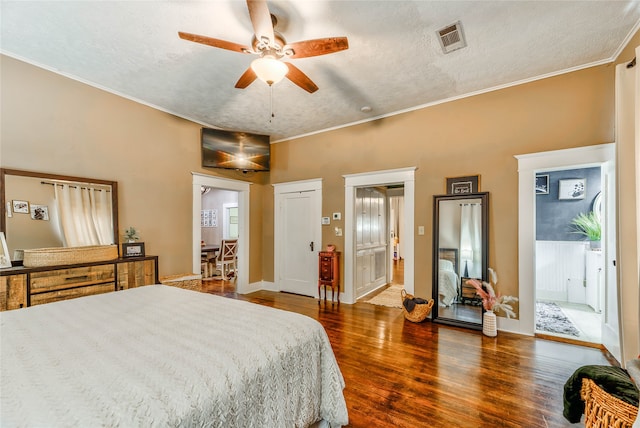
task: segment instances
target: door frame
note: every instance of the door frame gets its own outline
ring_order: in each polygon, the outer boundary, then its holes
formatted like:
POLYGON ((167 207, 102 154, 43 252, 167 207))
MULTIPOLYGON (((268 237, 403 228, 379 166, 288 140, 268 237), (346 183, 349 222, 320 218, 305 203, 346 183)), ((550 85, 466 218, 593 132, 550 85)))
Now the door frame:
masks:
MULTIPOLYGON (((279 208, 279 199, 284 194, 300 192, 314 192, 314 199, 312 203, 312 219, 315 223, 313 230, 314 243, 317 243, 314 249, 314 253, 318 253, 322 244, 322 227, 321 223, 322 211, 322 178, 313 179, 273 184, 274 190, 274 285, 275 291, 281 291, 281 275, 283 271, 283 265, 287 260, 284 256, 285 244, 283 239, 284 221, 279 208)), ((314 263, 313 277, 315 281, 318 277, 318 265, 314 263)))
MULTIPOLYGON (((599 166, 607 162, 615 162, 615 143, 610 143, 583 147, 519 155, 514 156, 518 161, 518 254, 519 306, 519 319, 498 318, 498 327, 502 330, 510 331, 531 336, 535 334, 535 227, 535 171, 559 169, 569 169, 574 166, 586 167, 590 165, 599 166)), ((616 283, 609 286, 617 287, 616 283)))
POLYGON ((409 167, 407 168, 343 175, 345 182, 345 228, 344 275, 344 295, 340 297, 342 302, 351 304, 355 303, 355 273, 356 254, 355 241, 355 210, 356 188, 389 185, 402 183, 404 187, 404 219, 405 233, 403 237, 404 244, 404 287, 409 294, 414 294, 414 241, 415 189, 415 171, 418 167, 409 167))
POLYGON ((201 260, 201 215, 202 203, 201 186, 205 186, 218 189, 238 192, 239 232, 237 257, 238 261, 236 292, 242 294, 255 291, 249 287, 249 246, 250 240, 249 219, 250 183, 243 181, 223 178, 192 172, 192 199, 193 203, 192 216, 192 240, 193 272, 200 272, 201 260))

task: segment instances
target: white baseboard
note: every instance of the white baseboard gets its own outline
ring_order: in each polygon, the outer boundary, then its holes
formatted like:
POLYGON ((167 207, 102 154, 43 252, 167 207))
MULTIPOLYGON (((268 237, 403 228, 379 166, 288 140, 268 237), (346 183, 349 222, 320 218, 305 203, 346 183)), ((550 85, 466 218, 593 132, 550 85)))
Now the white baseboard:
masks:
POLYGON ((247 294, 262 290, 273 291, 280 291, 275 288, 275 284, 272 282, 262 281, 251 283, 239 290, 238 291, 239 294, 247 294))

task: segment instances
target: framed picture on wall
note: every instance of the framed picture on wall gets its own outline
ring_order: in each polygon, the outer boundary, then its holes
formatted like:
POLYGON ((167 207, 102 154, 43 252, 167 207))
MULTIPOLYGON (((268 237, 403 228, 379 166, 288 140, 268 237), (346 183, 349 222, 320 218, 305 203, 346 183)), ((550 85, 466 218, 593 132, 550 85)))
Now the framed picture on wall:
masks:
POLYGON ((535 194, 548 194, 549 192, 549 175, 536 175, 535 184, 535 194))
POLYGON ((12 200, 13 206, 13 212, 16 213, 23 213, 28 214, 29 212, 29 203, 26 201, 16 200, 12 200))
POLYGON ((569 200, 584 199, 586 192, 586 179, 582 178, 578 179, 569 179, 559 180, 559 194, 558 199, 563 200, 569 200))
POLYGON ((470 176, 450 178, 446 178, 446 194, 460 194, 475 193, 479 192, 479 174, 474 176, 470 176))
POLYGON ((30 211, 31 209, 31 218, 34 220, 44 220, 48 221, 49 217, 48 206, 44 205, 41 205, 31 204, 30 211))

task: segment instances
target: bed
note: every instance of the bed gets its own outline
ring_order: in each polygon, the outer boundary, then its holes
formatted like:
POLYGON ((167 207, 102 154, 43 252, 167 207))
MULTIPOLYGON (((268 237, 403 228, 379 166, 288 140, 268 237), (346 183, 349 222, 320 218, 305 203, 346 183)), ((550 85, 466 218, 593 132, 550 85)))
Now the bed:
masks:
POLYGON ((439 248, 439 254, 438 277, 438 290, 440 297, 440 303, 445 306, 450 306, 456 299, 459 293, 458 287, 459 279, 457 272, 457 249, 439 248))
POLYGON ((314 424, 334 427, 348 424, 348 416, 343 394, 344 382, 324 328, 315 320, 302 315, 241 301, 164 285, 151 285, 133 289, 69 300, 0 313, 0 426, 94 427, 98 426, 127 427, 209 426, 214 427, 306 427, 314 424))

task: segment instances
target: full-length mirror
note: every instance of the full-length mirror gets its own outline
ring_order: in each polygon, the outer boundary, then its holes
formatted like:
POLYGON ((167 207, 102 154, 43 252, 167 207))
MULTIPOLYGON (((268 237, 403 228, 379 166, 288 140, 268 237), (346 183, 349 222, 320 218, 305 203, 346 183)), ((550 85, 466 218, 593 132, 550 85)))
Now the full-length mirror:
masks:
POLYGON ((118 244, 117 190, 117 182, 81 177, 64 176, 37 172, 8 169, 0 169, 1 206, 0 229, 5 232, 9 254, 14 261, 19 250, 50 247, 72 247, 88 245, 118 244))
POLYGON ((433 298, 436 303, 433 307, 433 321, 478 329, 482 329, 482 303, 472 286, 467 285, 465 281, 472 278, 486 280, 488 264, 488 192, 450 195, 439 195, 434 197, 433 256, 433 298))

